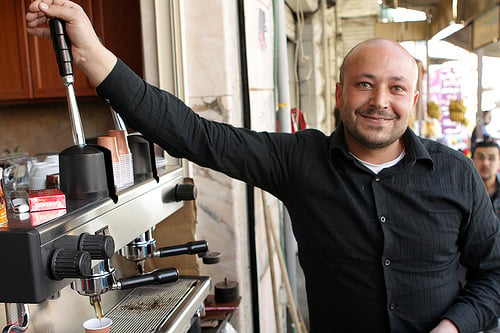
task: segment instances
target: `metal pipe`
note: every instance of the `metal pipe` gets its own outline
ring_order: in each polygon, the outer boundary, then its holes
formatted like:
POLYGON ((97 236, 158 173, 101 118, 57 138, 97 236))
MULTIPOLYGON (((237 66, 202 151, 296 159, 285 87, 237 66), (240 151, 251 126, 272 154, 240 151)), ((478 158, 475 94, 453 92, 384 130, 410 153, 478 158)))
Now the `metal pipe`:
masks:
MULTIPOLYGON (((290 100, 288 64, 287 43, 286 29, 284 7, 284 0, 277 0, 276 7, 277 11, 278 29, 277 35, 278 37, 278 105, 279 131, 284 132, 291 133, 291 115, 289 102, 290 100)), ((296 285, 296 261, 297 247, 295 238, 292 230, 290 216, 283 205, 283 227, 285 252, 288 274, 293 296, 296 300, 297 296, 296 285)))
POLYGON ((123 120, 119 115, 114 109, 110 108, 111 109, 111 113, 114 125, 117 130, 124 131, 126 137, 128 136, 128 132, 127 131, 126 126, 123 120))
POLYGON ((483 58, 483 52, 480 48, 477 52, 478 70, 477 69, 478 74, 477 97, 476 125, 476 141, 483 141, 483 134, 482 127, 484 119, 482 112, 482 94, 483 90, 482 86, 483 58))
POLYGON ((332 129, 332 120, 331 122, 333 108, 332 107, 331 85, 330 78, 331 80, 330 62, 330 54, 328 44, 328 39, 326 30, 327 26, 327 19, 326 21, 327 9, 326 0, 321 0, 322 29, 322 38, 323 60, 325 81, 324 88, 325 107, 326 127, 326 132, 330 132, 332 129))
MULTIPOLYGON (((71 124, 74 145, 85 145, 85 140, 83 127, 78 107, 76 102, 76 98, 74 90, 72 83, 67 85, 65 82, 67 93, 68 107, 69 109, 71 124)), ((63 84, 65 81, 63 77, 63 79, 63 84)))
POLYGON ((289 133, 292 131, 291 126, 290 97, 289 85, 288 64, 287 44, 286 29, 284 9, 284 0, 277 0, 278 38, 278 109, 280 132, 285 132, 289 133))
MULTIPOLYGON (((255 208, 254 187, 248 184, 246 185, 247 207, 248 231, 249 253, 250 276, 252 305, 253 332, 260 333, 259 296, 259 282, 260 278, 258 274, 257 253, 255 222, 255 208)), ((243 119, 244 127, 250 129, 251 127, 250 102, 250 96, 246 42, 245 14, 244 7, 244 0, 238 0, 237 4, 238 16, 239 50, 241 74, 241 91, 242 97, 243 119)))

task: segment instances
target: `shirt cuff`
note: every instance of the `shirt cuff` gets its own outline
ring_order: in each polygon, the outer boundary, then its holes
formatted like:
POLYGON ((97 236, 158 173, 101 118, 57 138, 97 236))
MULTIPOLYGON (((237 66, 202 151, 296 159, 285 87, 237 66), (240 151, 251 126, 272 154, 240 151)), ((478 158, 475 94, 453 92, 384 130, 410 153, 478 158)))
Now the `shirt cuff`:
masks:
POLYGON ((479 322, 476 314, 469 305, 462 303, 455 303, 440 319, 447 319, 453 322, 457 326, 459 333, 472 332, 477 332, 481 330, 479 326, 479 322))
POLYGON ((119 58, 112 70, 104 80, 96 88, 96 92, 103 101, 110 105, 116 110, 120 110, 134 108, 134 105, 138 102, 136 98, 140 92, 144 90, 144 81, 137 75, 119 58))

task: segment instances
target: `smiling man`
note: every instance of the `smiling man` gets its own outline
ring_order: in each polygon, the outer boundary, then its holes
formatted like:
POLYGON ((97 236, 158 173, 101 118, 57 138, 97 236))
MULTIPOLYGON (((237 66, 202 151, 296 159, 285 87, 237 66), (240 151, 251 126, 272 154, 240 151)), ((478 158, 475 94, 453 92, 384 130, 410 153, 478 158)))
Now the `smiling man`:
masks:
POLYGON ((373 163, 381 163, 390 161, 404 152, 404 145, 402 137, 407 128, 411 111, 417 101, 418 95, 416 88, 418 76, 416 61, 408 53, 405 49, 391 41, 382 39, 373 39, 363 42, 352 49, 346 57, 341 68, 340 81, 337 85, 336 95, 337 105, 341 111, 341 116, 345 131, 345 139, 351 153, 362 160, 373 163))
MULTIPOLYGON (((214 169, 268 191, 284 202, 290 215, 306 282, 311 332, 403 333, 410 332, 457 333, 476 332, 496 326, 500 305, 500 228, 481 179, 472 162, 465 155, 439 143, 418 137, 408 127, 409 118, 418 96, 416 89, 417 69, 414 59, 397 42, 381 39, 370 40, 357 45, 345 58, 336 92, 341 122, 331 135, 312 129, 291 133, 258 132, 204 119, 174 96, 145 82, 101 44, 82 8, 68 0, 37 0, 30 4, 26 15, 28 32, 41 37, 49 37, 46 21, 55 16, 65 19, 75 61, 97 88, 98 94, 117 111, 128 125, 162 147, 173 156, 186 158, 202 166, 214 169), (467 269, 468 282, 462 287, 459 272, 460 263, 467 269)), ((268 112, 276 113, 271 105, 268 112)))

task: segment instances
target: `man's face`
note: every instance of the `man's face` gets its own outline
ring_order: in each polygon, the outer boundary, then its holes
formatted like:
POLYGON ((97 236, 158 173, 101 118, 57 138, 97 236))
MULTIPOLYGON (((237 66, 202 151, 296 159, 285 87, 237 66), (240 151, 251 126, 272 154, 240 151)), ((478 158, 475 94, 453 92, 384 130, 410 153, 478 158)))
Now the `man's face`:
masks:
POLYGON ((337 83, 336 92, 336 102, 341 111, 340 115, 345 127, 346 139, 352 138, 357 143, 369 148, 384 148, 396 142, 404 133, 408 125, 411 111, 417 100, 418 94, 416 87, 418 73, 415 61, 409 54, 398 45, 384 41, 378 41, 362 46, 358 46, 348 57, 345 62, 343 82, 337 83))
POLYGON ((485 182, 495 177, 496 177, 496 173, 500 167, 500 153, 496 147, 477 147, 474 152, 473 161, 477 170, 478 170, 481 177, 485 182))

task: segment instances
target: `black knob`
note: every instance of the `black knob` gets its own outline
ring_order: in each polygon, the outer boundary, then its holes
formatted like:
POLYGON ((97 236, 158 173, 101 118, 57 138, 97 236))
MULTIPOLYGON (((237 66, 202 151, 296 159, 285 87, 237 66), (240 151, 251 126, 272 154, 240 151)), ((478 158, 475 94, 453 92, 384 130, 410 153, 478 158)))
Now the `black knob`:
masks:
POLYGON ((201 257, 204 264, 215 264, 220 262, 221 254, 218 252, 211 252, 206 254, 201 257))
POLYGON ((195 200, 197 196, 197 189, 195 185, 191 184, 177 184, 174 191, 175 199, 177 201, 186 201, 195 200))
POLYGON ((80 235, 67 235, 57 239, 54 243, 54 248, 67 250, 82 251, 88 252, 93 260, 111 259, 115 251, 114 239, 110 236, 89 234, 84 233, 80 235))
POLYGON ((82 234, 80 238, 79 245, 79 250, 88 252, 93 260, 108 259, 112 258, 115 251, 115 245, 114 240, 111 236, 101 235, 82 234))
POLYGON ((218 303, 230 303, 236 301, 239 297, 239 291, 238 282, 234 281, 228 281, 226 277, 223 282, 216 283, 214 287, 215 295, 215 301, 218 303))
POLYGON ((59 280, 66 278, 85 278, 91 275, 91 255, 87 252, 70 250, 56 249, 52 255, 50 269, 52 275, 54 279, 59 280))
POLYGON ((56 59, 59 67, 59 72, 61 77, 73 75, 72 57, 71 50, 71 46, 70 41, 67 35, 65 27, 65 22, 58 18, 52 18, 49 23, 53 44, 54 50, 56 55, 56 59))

